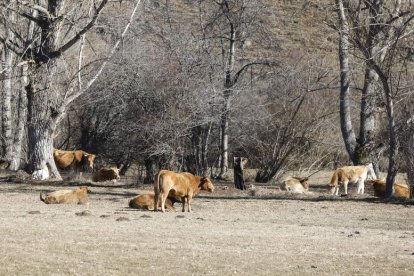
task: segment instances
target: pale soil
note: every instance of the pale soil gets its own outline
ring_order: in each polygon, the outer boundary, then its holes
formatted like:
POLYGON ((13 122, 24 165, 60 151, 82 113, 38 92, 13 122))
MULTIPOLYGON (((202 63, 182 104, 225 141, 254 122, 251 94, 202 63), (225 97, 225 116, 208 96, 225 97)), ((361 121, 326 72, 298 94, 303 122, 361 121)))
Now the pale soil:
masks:
MULTIPOLYGON (((192 214, 179 212, 181 206, 176 203, 177 212, 161 213, 133 210, 127 207, 128 198, 151 189, 151 186, 138 186, 107 183, 91 186, 90 205, 47 205, 39 200, 39 193, 68 188, 69 183, 13 183, 3 179, 0 183, 0 231, 2 238, 0 249, 0 275, 124 275, 128 274, 149 275, 198 275, 202 274, 215 275, 282 275, 327 274, 414 275, 414 206, 411 201, 399 201, 385 202, 368 195, 343 198, 329 196, 313 186, 314 194, 306 195, 290 195, 276 190, 257 187, 255 191, 237 191, 232 188, 224 190, 222 185, 233 185, 218 183, 214 194, 201 193, 194 201, 192 214)), ((73 182, 69 188, 76 188, 73 182)))

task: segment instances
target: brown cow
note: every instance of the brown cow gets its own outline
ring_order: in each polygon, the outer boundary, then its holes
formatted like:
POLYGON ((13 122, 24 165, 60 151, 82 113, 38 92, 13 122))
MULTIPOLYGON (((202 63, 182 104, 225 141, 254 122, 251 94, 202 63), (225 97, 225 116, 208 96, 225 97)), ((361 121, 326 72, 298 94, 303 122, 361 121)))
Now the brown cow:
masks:
MULTIPOLYGON (((129 207, 137 209, 150 210, 154 210, 154 193, 152 192, 148 192, 150 193, 139 195, 138 195, 130 200, 129 203, 129 207)), ((182 202, 181 198, 171 197, 167 197, 165 204, 166 209, 175 211, 174 204, 176 202, 182 202)), ((161 207, 161 203, 162 202, 158 201, 158 207, 161 207)))
POLYGON ((158 200, 161 200, 161 208, 162 212, 165 212, 165 202, 168 197, 180 197, 182 200, 182 211, 185 212, 185 198, 187 198, 188 212, 191 212, 191 208, 192 198, 198 194, 202 189, 213 193, 214 186, 208 177, 193 176, 195 175, 186 172, 182 173, 177 173, 170 171, 166 170, 162 170, 158 172, 155 178, 154 187, 154 194, 155 192, 154 201, 154 210, 157 211, 158 209, 158 200))
POLYGON ((73 168, 75 172, 79 172, 81 177, 82 172, 93 169, 93 165, 96 155, 92 154, 86 152, 81 150, 67 151, 56 149, 54 149, 53 152, 54 159, 57 167, 63 170, 73 168))
POLYGON ((344 188, 344 193, 347 194, 348 183, 357 183, 357 194, 364 194, 364 184, 365 180, 369 177, 372 179, 376 179, 375 171, 372 164, 369 164, 365 166, 347 166, 336 169, 332 177, 330 182, 327 186, 331 194, 338 195, 339 191, 339 185, 342 184, 344 188))
POLYGON ((92 180, 95 182, 111 181, 115 182, 120 179, 119 170, 118 168, 101 168, 101 169, 94 173, 92 180))
MULTIPOLYGON (((394 183, 393 188, 392 196, 397 197, 408 198, 406 199, 412 198, 412 194, 410 193, 410 189, 409 185, 401 183, 394 183)), ((384 180, 377 179, 369 182, 373 185, 374 193, 374 195, 378 197, 383 197, 385 196, 386 184, 384 180)))
POLYGON ((75 190, 60 190, 53 192, 47 194, 45 198, 42 197, 42 193, 40 193, 40 200, 46 203, 47 204, 86 204, 88 201, 88 194, 86 193, 90 192, 90 190, 87 186, 82 186, 75 190))
POLYGON ((286 191, 294 193, 305 193, 308 191, 309 187, 308 178, 292 177, 288 177, 280 183, 280 189, 286 191))

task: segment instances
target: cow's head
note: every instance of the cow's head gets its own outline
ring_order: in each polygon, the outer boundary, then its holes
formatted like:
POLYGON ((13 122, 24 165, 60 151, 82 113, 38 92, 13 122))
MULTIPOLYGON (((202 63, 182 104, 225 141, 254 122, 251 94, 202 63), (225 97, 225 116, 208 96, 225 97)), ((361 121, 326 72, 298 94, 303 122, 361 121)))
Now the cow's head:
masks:
POLYGON ((80 186, 79 189, 86 192, 86 193, 90 193, 91 191, 89 187, 87 186, 80 186))
POLYGON ((117 168, 112 168, 112 169, 114 173, 114 179, 115 177, 118 181, 120 178, 120 173, 119 175, 120 170, 117 168))
POLYGON ((84 153, 82 156, 81 162, 82 166, 85 171, 88 170, 92 171, 93 169, 94 164, 94 160, 96 156, 95 154, 84 153))
POLYGON ((337 186, 336 186, 332 184, 327 184, 326 188, 327 188, 329 193, 333 195, 334 194, 335 194, 337 186))
POLYGON ((214 190, 214 186, 210 179, 207 177, 202 177, 200 180, 200 184, 201 190, 205 190, 209 192, 213 192, 214 190))
POLYGON ((309 181, 308 183, 309 178, 307 177, 303 178, 299 179, 299 180, 303 187, 307 190, 309 189, 309 181))

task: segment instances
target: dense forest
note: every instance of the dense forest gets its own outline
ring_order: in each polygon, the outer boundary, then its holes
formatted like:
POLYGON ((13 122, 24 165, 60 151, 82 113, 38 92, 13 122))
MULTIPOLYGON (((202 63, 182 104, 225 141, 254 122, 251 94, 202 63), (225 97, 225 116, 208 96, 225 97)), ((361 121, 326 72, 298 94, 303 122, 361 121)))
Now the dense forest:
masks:
POLYGON ((98 164, 114 164, 126 171, 131 164, 145 165, 149 177, 161 167, 226 179, 234 157, 246 157, 250 168, 257 169, 256 182, 265 182, 277 178, 287 170, 316 170, 344 165, 373 163, 376 170, 387 172, 387 186, 391 189, 397 172, 407 172, 409 182, 414 186, 414 127, 413 123, 414 81, 414 3, 410 1, 352 0, 275 1, 267 0, 201 0, 119 1, 7 0, 0 3, 0 26, 1 160, 11 170, 24 169, 30 173, 46 168, 53 178, 61 179, 52 156, 52 149, 81 149, 97 155, 98 164))

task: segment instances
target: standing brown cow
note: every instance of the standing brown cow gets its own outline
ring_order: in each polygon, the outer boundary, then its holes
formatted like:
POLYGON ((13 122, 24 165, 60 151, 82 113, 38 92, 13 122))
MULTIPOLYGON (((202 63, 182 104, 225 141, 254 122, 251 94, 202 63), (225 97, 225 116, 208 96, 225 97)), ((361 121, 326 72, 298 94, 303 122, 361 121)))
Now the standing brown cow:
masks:
POLYGON ((161 200, 161 208, 162 212, 165 212, 165 202, 168 197, 182 197, 182 211, 185 212, 185 198, 187 198, 188 212, 191 212, 191 208, 192 198, 198 194, 202 189, 213 193, 214 186, 208 177, 193 176, 195 175, 186 172, 182 173, 177 173, 170 171, 166 170, 162 170, 158 172, 155 178, 154 187, 154 210, 157 211, 158 209, 158 200, 161 200))
POLYGON ((54 159, 57 167, 63 170, 72 168, 77 174, 78 172, 81 177, 83 172, 90 170, 93 170, 93 166, 96 155, 88 153, 82 150, 66 151, 64 150, 54 149, 53 152, 54 159))

